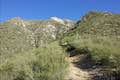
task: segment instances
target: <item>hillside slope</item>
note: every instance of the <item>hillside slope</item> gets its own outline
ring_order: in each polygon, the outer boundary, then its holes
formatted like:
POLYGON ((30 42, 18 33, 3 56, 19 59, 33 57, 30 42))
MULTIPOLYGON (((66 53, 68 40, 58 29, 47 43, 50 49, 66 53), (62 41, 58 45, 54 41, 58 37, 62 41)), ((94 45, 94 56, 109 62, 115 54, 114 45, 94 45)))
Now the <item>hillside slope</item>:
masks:
MULTIPOLYGON (((58 21, 53 19, 43 20, 24 20, 18 17, 12 19, 7 21, 0 24, 1 29, 0 30, 0 38, 1 36, 0 42, 2 47, 0 47, 0 54, 11 53, 9 54, 21 52, 32 49, 33 48, 37 48, 41 46, 43 46, 49 43, 58 39, 62 36, 62 34, 67 32, 69 29, 73 27, 74 23, 73 21, 64 20, 60 19, 65 23, 62 23, 58 21)), ((58 19, 60 18, 54 17, 58 19)))
MULTIPOLYGON (((107 70, 107 73, 112 74, 110 75, 114 74, 115 80, 120 79, 120 77, 118 77, 120 74, 120 48, 120 14, 105 13, 97 12, 90 12, 84 16, 83 17, 81 20, 76 23, 74 28, 70 30, 67 34, 65 34, 63 39, 60 42, 63 47, 65 47, 66 51, 70 52, 69 55, 71 57, 80 54, 87 54, 90 59, 91 60, 95 63, 94 64, 93 68, 98 66, 102 68, 104 69, 102 70, 107 70)), ((109 78, 104 78, 105 80, 109 80, 109 78)), ((79 61, 78 63, 80 63, 79 61)), ((89 65, 88 63, 87 65, 89 65)))
POLYGON ((68 19, 62 19, 55 17, 51 17, 50 19, 46 20, 24 20, 18 17, 12 19, 2 23, 0 23, 0 79, 5 80, 64 80, 64 78, 67 74, 66 72, 69 68, 67 80, 85 79, 98 80, 104 79, 105 80, 118 80, 120 79, 119 74, 120 76, 120 14, 107 13, 97 12, 90 12, 84 16, 78 22, 72 21, 68 19))
POLYGON ((62 19, 55 17, 52 18, 47 20, 24 20, 18 17, 12 19, 2 23, 0 23, 0 79, 3 80, 63 80, 64 76, 65 72, 66 74, 67 63, 64 58, 65 58, 66 53, 64 51, 59 45, 57 41, 62 35, 62 34, 67 32, 69 29, 73 27, 74 23, 74 22, 70 20, 62 19))
POLYGON ((95 12, 90 12, 88 13, 84 16, 83 16, 81 20, 77 22, 75 27, 77 28, 73 30, 76 31, 78 31, 78 33, 82 34, 80 35, 85 34, 99 35, 104 36, 111 36, 109 35, 119 36, 120 34, 120 14, 105 13, 95 12))

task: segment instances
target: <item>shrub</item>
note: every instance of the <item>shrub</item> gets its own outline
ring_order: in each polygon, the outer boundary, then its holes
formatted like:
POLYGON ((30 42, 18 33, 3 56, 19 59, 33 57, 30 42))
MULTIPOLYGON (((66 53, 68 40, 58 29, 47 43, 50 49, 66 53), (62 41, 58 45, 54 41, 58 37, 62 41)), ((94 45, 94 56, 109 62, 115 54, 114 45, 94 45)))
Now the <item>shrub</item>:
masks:
POLYGON ((11 57, 7 58, 4 62, 3 64, 3 61, 0 65, 0 79, 3 80, 63 80, 65 71, 66 71, 67 66, 67 62, 64 60, 65 56, 64 52, 60 46, 59 47, 57 42, 54 42, 50 44, 44 47, 43 47, 36 49, 33 50, 25 53, 21 53, 15 54, 11 57))

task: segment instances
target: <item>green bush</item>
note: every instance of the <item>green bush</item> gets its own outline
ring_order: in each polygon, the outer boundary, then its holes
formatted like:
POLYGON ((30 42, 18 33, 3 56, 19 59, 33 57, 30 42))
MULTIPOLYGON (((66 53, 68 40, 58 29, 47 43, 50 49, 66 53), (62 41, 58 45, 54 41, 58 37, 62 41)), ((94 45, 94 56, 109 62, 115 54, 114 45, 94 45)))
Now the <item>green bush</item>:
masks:
POLYGON ((116 37, 114 36, 110 37, 112 36, 108 37, 110 36, 104 36, 88 35, 81 35, 83 36, 77 35, 73 35, 75 36, 69 36, 68 38, 68 36, 63 39, 63 43, 65 43, 66 42, 75 47, 78 49, 84 49, 88 50, 89 53, 88 53, 91 57, 96 63, 99 63, 106 67, 113 68, 117 68, 115 69, 119 68, 120 64, 120 48, 119 50, 120 46, 120 40, 116 37))
MULTIPOLYGON (((66 71, 67 66, 67 62, 65 60, 65 54, 61 47, 60 46, 59 47, 57 42, 54 42, 44 47, 40 47, 42 48, 35 49, 26 53, 21 53, 15 54, 11 57, 7 58, 5 61, 0 64, 0 79, 3 80, 63 80, 64 78, 64 74, 66 71)), ((0 59, 2 59, 1 57, 0 59)))

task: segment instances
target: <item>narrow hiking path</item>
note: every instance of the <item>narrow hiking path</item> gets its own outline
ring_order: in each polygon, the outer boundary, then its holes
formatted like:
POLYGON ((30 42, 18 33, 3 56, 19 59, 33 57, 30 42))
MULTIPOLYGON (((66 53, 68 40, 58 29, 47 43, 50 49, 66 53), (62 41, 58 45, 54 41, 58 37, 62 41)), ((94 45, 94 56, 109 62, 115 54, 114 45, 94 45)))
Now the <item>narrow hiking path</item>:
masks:
POLYGON ((75 62, 79 61, 79 60, 81 56, 81 55, 77 56, 67 58, 67 60, 69 63, 69 70, 68 74, 66 78, 66 80, 88 80, 90 77, 87 71, 84 71, 76 66, 74 63, 75 62))
MULTIPOLYGON (((74 55, 76 56, 69 57, 66 59, 69 63, 69 69, 67 70, 69 70, 67 75, 65 79, 66 80, 116 80, 112 75, 111 77, 111 74, 105 72, 108 72, 99 66, 93 63, 95 62, 91 61, 87 54, 80 54, 78 55, 74 55)), ((116 79, 118 80, 120 79, 116 79)))

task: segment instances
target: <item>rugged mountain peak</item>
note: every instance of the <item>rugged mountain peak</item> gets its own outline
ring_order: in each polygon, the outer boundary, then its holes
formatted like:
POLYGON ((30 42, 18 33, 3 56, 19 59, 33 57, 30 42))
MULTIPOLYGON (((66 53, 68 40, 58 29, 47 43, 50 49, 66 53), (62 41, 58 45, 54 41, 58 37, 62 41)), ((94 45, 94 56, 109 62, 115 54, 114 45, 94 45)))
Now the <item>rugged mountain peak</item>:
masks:
POLYGON ((14 17, 16 18, 13 18, 7 21, 9 23, 12 25, 14 25, 24 27, 26 26, 26 20, 25 22, 22 18, 18 17, 14 17))
POLYGON ((73 23, 75 21, 68 19, 64 19, 64 21, 71 22, 73 23))
POLYGON ((56 17, 51 17, 51 19, 58 22, 62 24, 64 24, 64 20, 60 18, 56 17))
POLYGON ((7 21, 10 22, 12 24, 18 24, 23 21, 23 19, 19 17, 15 17, 7 21))

